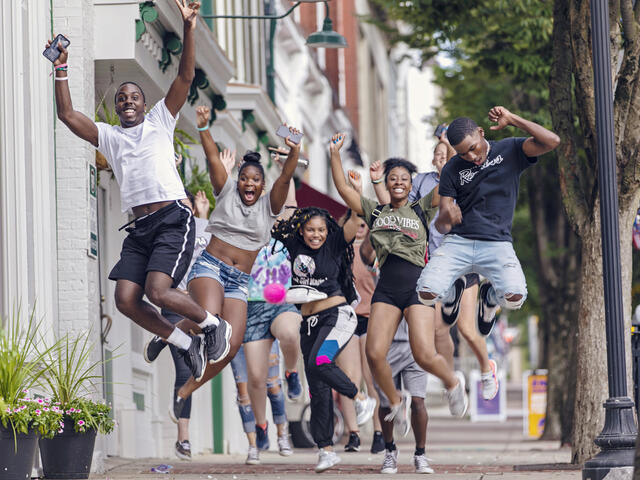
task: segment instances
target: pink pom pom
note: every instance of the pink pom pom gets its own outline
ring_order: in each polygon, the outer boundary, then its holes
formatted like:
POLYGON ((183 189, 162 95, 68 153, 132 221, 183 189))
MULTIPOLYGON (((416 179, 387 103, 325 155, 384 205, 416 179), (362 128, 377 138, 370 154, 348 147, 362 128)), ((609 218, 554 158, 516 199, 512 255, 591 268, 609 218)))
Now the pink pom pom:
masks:
POLYGON ((265 286, 263 292, 264 299, 269 303, 275 304, 279 304, 283 302, 286 296, 286 289, 282 284, 278 283, 274 283, 265 286))

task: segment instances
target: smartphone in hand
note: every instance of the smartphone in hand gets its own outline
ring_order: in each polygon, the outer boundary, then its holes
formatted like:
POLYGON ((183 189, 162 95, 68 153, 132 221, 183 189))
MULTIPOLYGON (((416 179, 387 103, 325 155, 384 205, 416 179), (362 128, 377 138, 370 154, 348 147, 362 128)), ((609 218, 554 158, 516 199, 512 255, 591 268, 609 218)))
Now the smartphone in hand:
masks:
POLYGON ((70 45, 70 41, 66 37, 61 34, 58 34, 53 41, 50 46, 43 51, 43 55, 49 60, 53 63, 57 60, 61 53, 57 46, 60 44, 65 48, 66 48, 70 45))
POLYGON ((297 134, 293 134, 286 125, 280 125, 277 131, 276 130, 276 135, 285 138, 290 137, 291 141, 296 144, 299 144, 304 135, 301 131, 297 134))
POLYGON ((439 125, 438 125, 434 133, 434 136, 438 138, 440 138, 445 131, 446 133, 447 127, 445 124, 441 124, 439 125))

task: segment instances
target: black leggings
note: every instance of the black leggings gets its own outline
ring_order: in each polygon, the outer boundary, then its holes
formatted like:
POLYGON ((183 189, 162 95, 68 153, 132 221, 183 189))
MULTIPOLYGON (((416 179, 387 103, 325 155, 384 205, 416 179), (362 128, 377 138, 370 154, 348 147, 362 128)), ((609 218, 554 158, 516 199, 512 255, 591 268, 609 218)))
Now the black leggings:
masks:
MULTIPOLYGON (((171 344, 169 344, 171 354, 175 369, 174 396, 174 401, 175 401, 178 390, 184 385, 191 376, 191 372, 184 359, 183 355, 179 352, 177 347, 171 344)), ((189 419, 192 405, 191 395, 185 399, 183 408, 180 415, 180 418, 189 419)), ((179 315, 167 310, 162 310, 161 314, 170 322, 174 325, 178 323, 183 318, 179 315)))
POLYGON ((334 426, 332 389, 343 395, 353 399, 358 394, 358 388, 335 363, 336 358, 346 345, 352 336, 357 325, 356 314, 350 306, 343 304, 303 318, 300 331, 301 335, 300 340, 301 350, 303 355, 306 375, 309 387, 311 412, 310 429, 313 438, 319 449, 333 444, 333 436, 334 426))

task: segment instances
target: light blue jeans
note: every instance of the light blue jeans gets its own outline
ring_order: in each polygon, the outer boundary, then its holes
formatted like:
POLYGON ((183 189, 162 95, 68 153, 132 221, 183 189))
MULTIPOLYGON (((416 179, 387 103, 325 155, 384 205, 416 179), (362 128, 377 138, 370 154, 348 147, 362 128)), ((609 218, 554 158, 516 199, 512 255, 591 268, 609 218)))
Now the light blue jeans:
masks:
POLYGON ((453 283, 460 277, 470 273, 476 273, 486 277, 492 286, 488 292, 488 301, 493 304, 498 304, 505 308, 516 309, 520 308, 526 299, 527 293, 526 281, 519 261, 516 255, 511 242, 473 240, 450 234, 445 237, 441 245, 434 253, 420 275, 416 288, 418 292, 430 292, 437 296, 431 300, 421 300, 426 304, 445 303, 453 301, 454 295, 453 283), (514 295, 522 295, 521 300, 509 301, 504 297, 514 295))

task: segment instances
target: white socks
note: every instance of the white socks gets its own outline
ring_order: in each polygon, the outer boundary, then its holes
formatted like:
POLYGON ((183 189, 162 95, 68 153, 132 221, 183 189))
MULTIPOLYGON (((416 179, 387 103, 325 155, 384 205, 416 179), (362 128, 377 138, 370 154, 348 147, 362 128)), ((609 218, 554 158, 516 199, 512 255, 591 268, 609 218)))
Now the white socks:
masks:
POLYGON ((220 321, 218 317, 212 314, 207 311, 207 315, 205 319, 200 323, 199 322, 199 327, 202 328, 212 325, 216 327, 219 325, 220 321))
POLYGON ((179 349, 186 350, 190 347, 191 343, 191 337, 178 328, 174 328, 173 332, 170 335, 166 340, 169 343, 179 348, 179 349))

